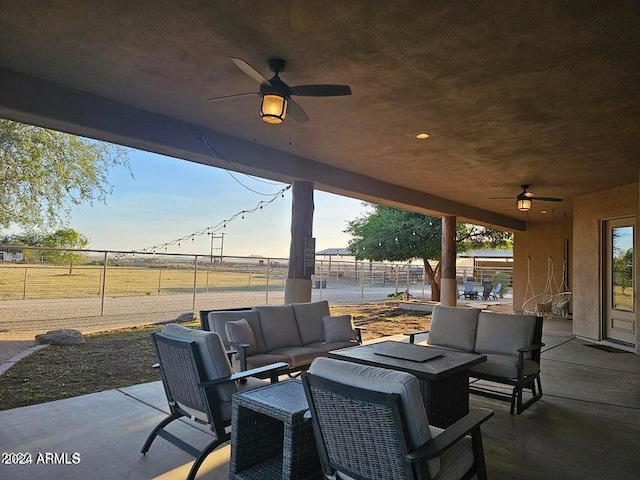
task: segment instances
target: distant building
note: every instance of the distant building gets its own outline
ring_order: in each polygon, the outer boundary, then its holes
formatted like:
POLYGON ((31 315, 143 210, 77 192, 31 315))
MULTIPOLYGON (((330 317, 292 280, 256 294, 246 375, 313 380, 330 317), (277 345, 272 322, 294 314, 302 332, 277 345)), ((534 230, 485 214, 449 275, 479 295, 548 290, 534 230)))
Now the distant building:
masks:
POLYGON ((22 251, 18 251, 13 249, 9 250, 5 249, 0 249, 0 261, 5 262, 20 262, 24 261, 24 256, 22 251))

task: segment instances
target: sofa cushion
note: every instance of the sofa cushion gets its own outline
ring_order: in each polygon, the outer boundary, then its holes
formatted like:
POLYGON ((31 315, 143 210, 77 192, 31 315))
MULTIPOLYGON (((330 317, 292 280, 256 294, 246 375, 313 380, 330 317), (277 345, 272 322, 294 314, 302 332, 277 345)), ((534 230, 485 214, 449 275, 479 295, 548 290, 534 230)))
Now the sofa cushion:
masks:
POLYGON ((447 307, 446 306, 436 305, 433 310, 428 341, 428 345, 449 347, 465 351, 473 351, 475 346, 478 317, 480 310, 473 308, 447 307))
POLYGON ((213 311, 208 314, 208 321, 209 329, 216 332, 221 335, 224 343, 229 341, 226 335, 225 324, 228 321, 236 321, 245 318, 253 330, 256 341, 256 345, 257 353, 266 353, 266 350, 262 334, 260 322, 260 314, 254 309, 246 309, 248 310, 228 311, 213 311))
POLYGON ((260 321, 266 352, 270 352, 279 348, 295 346, 302 346, 294 311, 291 305, 285 305, 281 306, 267 306, 255 307, 260 316, 260 321))
POLYGON ((269 354, 255 354, 246 358, 247 362, 247 369, 251 369, 256 368, 274 363, 283 362, 288 363, 290 368, 289 360, 290 361, 289 357, 283 355, 269 354))
MULTIPOLYGON (((188 328, 177 324, 167 324, 162 328, 162 333, 168 336, 189 341, 195 341, 207 380, 213 380, 233 374, 233 370, 226 354, 224 346, 220 337, 216 332, 210 332, 188 328)), ((236 383, 230 382, 216 388, 216 395, 220 401, 231 401, 233 395, 237 390, 236 383)))
POLYGON ((324 338, 327 343, 344 342, 358 339, 350 315, 341 315, 339 316, 326 316, 322 317, 322 322, 324 330, 324 338))
POLYGON ((342 341, 338 342, 334 342, 330 343, 324 342, 316 342, 311 344, 305 345, 306 347, 317 348, 327 352, 334 350, 351 347, 359 345, 357 341, 342 341))
MULTIPOLYGON (((486 354, 487 361, 470 368, 470 376, 474 377, 474 374, 480 374, 496 376, 501 378, 516 379, 518 374, 518 358, 510 355, 486 354)), ((539 364, 531 360, 524 360, 523 373, 526 376, 539 373, 539 364)))
POLYGON ((303 345, 305 345, 324 340, 324 333, 322 317, 330 315, 329 303, 325 300, 322 301, 305 303, 297 303, 291 304, 294 311, 300 337, 303 345))
POLYGON ((320 356, 325 356, 329 353, 322 349, 307 347, 286 347, 274 350, 270 353, 284 356, 288 358, 288 362, 291 367, 298 367, 311 364, 314 359, 320 356))
POLYGON ((257 354, 256 339, 252 329, 246 319, 243 318, 236 321, 227 321, 225 324, 225 330, 227 337, 230 342, 243 343, 251 345, 245 351, 247 356, 257 354))
POLYGON ((487 312, 481 312, 478 318, 478 324, 476 340, 476 352, 485 354, 490 353, 512 355, 517 357, 519 354, 518 349, 522 348, 531 344, 533 339, 536 316, 524 315, 502 314, 487 312))

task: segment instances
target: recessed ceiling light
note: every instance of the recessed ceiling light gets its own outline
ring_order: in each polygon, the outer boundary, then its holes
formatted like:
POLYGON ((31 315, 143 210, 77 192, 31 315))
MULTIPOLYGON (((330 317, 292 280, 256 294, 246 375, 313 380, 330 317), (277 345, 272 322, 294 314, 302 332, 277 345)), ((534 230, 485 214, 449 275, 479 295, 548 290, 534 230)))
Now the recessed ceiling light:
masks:
POLYGON ((542 210, 541 213, 543 214, 547 214, 547 211, 546 210, 542 210))
POLYGON ((431 136, 427 133, 420 133, 416 135, 417 140, 418 139, 426 139, 430 137, 431 136))

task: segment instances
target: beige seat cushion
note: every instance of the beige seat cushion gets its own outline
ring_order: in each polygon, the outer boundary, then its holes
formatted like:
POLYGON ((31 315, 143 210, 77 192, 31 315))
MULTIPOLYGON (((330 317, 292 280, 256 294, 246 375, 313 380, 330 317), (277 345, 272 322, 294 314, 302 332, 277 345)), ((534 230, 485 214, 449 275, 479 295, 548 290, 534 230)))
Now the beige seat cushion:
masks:
POLYGON ((350 315, 341 315, 339 316, 326 316, 322 317, 322 321, 324 332, 324 339, 327 343, 342 342, 346 342, 358 339, 357 338, 353 323, 350 315))
MULTIPOLYGON (((518 372, 518 357, 509 355, 487 354, 487 361, 470 368, 470 376, 474 376, 474 373, 490 375, 511 379, 516 379, 518 372)), ((526 376, 539 373, 539 365, 532 360, 525 359, 523 366, 524 377, 526 376)))
MULTIPOLYGON (((394 393, 400 395, 407 422, 407 426, 409 433, 409 448, 413 449, 431 439, 431 433, 417 378, 409 373, 369 366, 327 358, 317 358, 311 365, 309 372, 314 375, 339 383, 367 390, 388 393, 394 393)), ((440 463, 438 459, 429 462, 429 468, 434 476, 440 469, 440 463)))
POLYGON ((247 369, 251 369, 260 367, 274 363, 283 362, 289 364, 289 367, 292 367, 289 363, 290 359, 286 355, 264 354, 255 354, 246 358, 247 362, 247 369))
MULTIPOLYGON (((195 341, 203 366, 204 372, 206 376, 205 380, 214 380, 226 376, 231 375, 233 371, 220 336, 215 332, 210 332, 188 328, 177 324, 168 324, 162 328, 162 333, 168 336, 189 341, 195 341)), ((217 396, 220 401, 231 401, 233 394, 237 391, 237 387, 235 383, 231 382, 216 388, 216 392, 217 396)))
POLYGON ((249 310, 227 311, 213 311, 208 314, 208 324, 210 330, 219 333, 225 343, 229 341, 226 335, 225 324, 229 321, 236 321, 245 318, 253 330, 256 341, 256 353, 266 353, 266 349, 263 338, 260 321, 260 316, 255 309, 247 309, 249 310))
POLYGON ((476 352, 485 354, 490 353, 517 356, 519 355, 518 349, 525 347, 531 344, 533 339, 536 317, 529 315, 500 314, 489 312, 481 312, 478 318, 478 323, 476 343, 476 352))
POLYGON ((260 316, 260 321, 266 352, 269 353, 279 348, 295 346, 301 347, 302 345, 293 308, 290 304, 281 306, 267 306, 255 307, 260 316))
POLYGON ((327 351, 321 349, 308 347, 286 347, 274 350, 270 354, 282 355, 288 358, 288 362, 291 367, 298 367, 310 364, 314 359, 320 356, 327 356, 327 351))
POLYGON ((470 352, 474 350, 476 339, 476 332, 480 310, 472 308, 451 307, 436 305, 433 310, 428 341, 428 345, 439 346, 443 346, 470 352))
POLYGON ((330 315, 329 303, 325 300, 321 301, 305 303, 296 303, 290 304, 294 311, 300 337, 303 345, 305 346, 311 343, 324 341, 324 331, 322 321, 322 317, 330 315))
POLYGON ((243 318, 236 321, 227 321, 225 324, 225 330, 227 337, 231 342, 248 344, 251 345, 245 349, 247 356, 258 354, 258 350, 256 344, 256 339, 252 329, 246 319, 243 318))
POLYGON ((358 345, 357 341, 342 341, 340 342, 334 342, 330 343, 324 342, 317 342, 310 344, 306 345, 307 347, 316 348, 320 349, 327 352, 334 350, 356 346, 358 345))

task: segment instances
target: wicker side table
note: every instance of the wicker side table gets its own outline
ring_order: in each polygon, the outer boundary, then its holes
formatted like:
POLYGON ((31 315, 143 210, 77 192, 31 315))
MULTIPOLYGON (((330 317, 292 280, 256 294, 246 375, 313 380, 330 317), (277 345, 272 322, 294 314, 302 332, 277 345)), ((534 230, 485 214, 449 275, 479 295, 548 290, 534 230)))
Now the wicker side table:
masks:
POLYGON ((232 443, 230 473, 230 478, 234 480, 268 480, 272 479, 299 480, 322 479, 322 472, 317 451, 311 422, 303 419, 308 406, 301 381, 289 380, 284 382, 272 384, 255 390, 235 394, 233 398, 232 411, 232 443))

